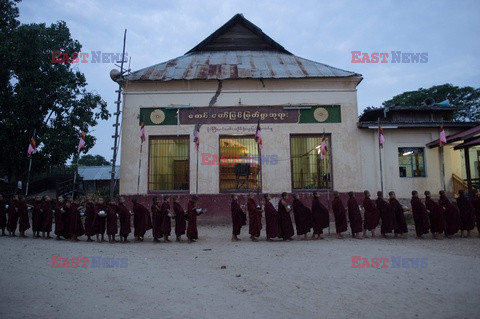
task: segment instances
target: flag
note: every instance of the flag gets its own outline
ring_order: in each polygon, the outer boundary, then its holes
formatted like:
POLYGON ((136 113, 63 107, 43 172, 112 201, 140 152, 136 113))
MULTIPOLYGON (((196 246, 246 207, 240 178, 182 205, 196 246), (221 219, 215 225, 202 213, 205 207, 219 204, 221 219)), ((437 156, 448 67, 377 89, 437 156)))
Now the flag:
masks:
POLYGON ((146 135, 144 122, 142 122, 140 126, 140 134, 141 142, 143 143, 146 139, 146 135))
POLYGON ((258 145, 261 150, 263 146, 263 144, 262 135, 260 126, 260 122, 258 122, 255 136, 255 140, 258 145))
POLYGON ((385 141, 384 133, 382 128, 380 124, 379 125, 378 129, 379 137, 379 144, 381 148, 383 148, 385 141))
POLYGON ((194 138, 193 142, 195 145, 196 150, 198 151, 199 146, 200 142, 199 127, 200 129, 199 125, 196 125, 194 129, 193 135, 194 133, 194 138))
POLYGON ((82 131, 80 134, 79 145, 78 143, 77 151, 80 152, 81 150, 85 145, 85 133, 82 131))
POLYGON ((447 144, 447 141, 445 132, 443 124, 442 124, 440 128, 440 139, 439 143, 440 147, 442 147, 447 144))
POLYGON ((37 151, 36 143, 34 137, 32 136, 30 140, 30 141, 27 152, 29 158, 33 153, 34 155, 37 151))
POLYGON ((327 147, 325 135, 325 131, 322 136, 321 146, 319 151, 320 157, 321 160, 325 159, 328 148, 327 150, 327 147))

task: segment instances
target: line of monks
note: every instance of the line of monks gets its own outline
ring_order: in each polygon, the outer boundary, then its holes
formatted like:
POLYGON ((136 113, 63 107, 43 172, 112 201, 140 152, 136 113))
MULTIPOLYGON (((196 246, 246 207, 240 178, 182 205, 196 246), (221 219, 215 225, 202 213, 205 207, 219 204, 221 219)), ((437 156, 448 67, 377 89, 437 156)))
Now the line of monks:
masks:
MULTIPOLYGON (((370 197, 370 193, 366 189, 361 207, 353 192, 348 193, 349 197, 346 208, 337 191, 333 192, 332 206, 337 238, 344 238, 343 233, 347 231, 349 222, 353 238, 362 239, 367 237, 368 230, 375 239, 375 230, 381 223, 380 230, 382 238, 388 238, 387 234, 394 233, 394 237, 404 238, 408 231, 405 215, 409 208, 400 204, 393 191, 389 192, 389 199, 385 200, 382 192, 377 192, 377 198, 374 202, 370 197), (363 219, 361 213, 363 209, 363 219)), ((440 197, 438 203, 433 200, 429 191, 425 191, 425 200, 423 204, 416 191, 412 191, 411 208, 417 239, 430 232, 436 240, 442 233, 449 239, 461 230, 461 237, 470 237, 470 231, 474 229, 476 223, 480 238, 480 200, 479 193, 475 191, 470 200, 466 198, 463 189, 459 194, 455 205, 447 198, 444 191, 439 192, 440 197)), ((284 192, 278 204, 278 210, 274 208, 269 194, 264 194, 264 206, 267 242, 277 237, 289 242, 294 235, 294 229, 290 212, 293 210, 297 236, 302 239, 307 239, 307 234, 313 229, 312 239, 323 239, 322 235, 325 228, 330 227, 329 209, 320 201, 319 193, 315 191, 312 198, 311 210, 300 201, 298 194, 293 194, 293 201, 291 206, 288 202, 288 194, 284 192)), ((258 241, 262 227, 262 207, 256 203, 254 193, 249 193, 246 206, 238 204, 238 195, 232 195, 231 209, 232 227, 232 241, 238 241, 242 226, 246 225, 248 211, 249 231, 251 241, 258 241)))
POLYGON ((14 195, 8 206, 4 202, 0 193, 0 223, 1 235, 5 236, 5 228, 11 237, 16 236, 17 224, 20 232, 20 237, 26 237, 25 231, 32 228, 34 238, 40 238, 40 231, 43 239, 50 239, 54 220, 56 240, 67 239, 78 242, 80 236, 86 235, 88 243, 94 241, 92 237, 96 237, 97 242, 105 241, 104 236, 106 232, 110 243, 116 242, 116 235, 118 234, 121 242, 128 243, 128 237, 131 232, 131 216, 133 215, 134 236, 136 242, 142 242, 147 231, 151 229, 155 243, 163 238, 165 242, 170 242, 169 237, 172 231, 172 220, 176 221, 174 228, 177 241, 182 241, 181 236, 186 234, 189 242, 195 242, 198 238, 197 217, 207 211, 196 206, 199 198, 195 195, 190 197, 186 213, 180 204, 178 195, 173 198, 173 209, 171 208, 169 196, 163 196, 161 204, 155 196, 150 211, 143 205, 137 202, 136 198, 132 198, 133 208, 130 212, 125 205, 125 198, 120 196, 105 203, 103 197, 98 197, 95 202, 92 195, 87 195, 86 201, 83 206, 69 195, 65 201, 64 196, 59 196, 57 202, 53 203, 49 196, 42 197, 37 196, 33 205, 27 205, 24 195, 14 195), (29 208, 32 209, 32 221, 31 226, 28 212, 29 208), (84 214, 84 221, 81 219, 84 214))

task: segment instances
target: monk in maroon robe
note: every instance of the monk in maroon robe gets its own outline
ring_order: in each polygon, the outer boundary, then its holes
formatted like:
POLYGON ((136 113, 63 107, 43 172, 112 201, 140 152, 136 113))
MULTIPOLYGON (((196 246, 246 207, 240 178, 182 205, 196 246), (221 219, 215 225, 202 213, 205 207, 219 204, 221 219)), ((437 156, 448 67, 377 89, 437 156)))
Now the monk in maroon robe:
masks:
POLYGON ((348 213, 350 224, 353 239, 354 238, 361 239, 360 234, 363 231, 362 226, 362 218, 357 200, 356 199, 353 192, 349 192, 348 195, 349 195, 349 199, 347 203, 348 213))
POLYGON ((117 242, 115 238, 118 231, 118 219, 117 206, 114 199, 111 199, 108 204, 106 212, 107 212, 106 221, 106 230, 108 238, 108 243, 113 243, 117 242))
POLYGON ((172 214, 169 202, 169 196, 164 194, 163 198, 163 202, 160 210, 160 214, 162 218, 162 222, 161 227, 165 242, 170 242, 169 238, 168 238, 171 234, 171 219, 173 214, 172 214))
POLYGON ((425 205, 427 210, 429 214, 431 230, 434 239, 438 239, 438 235, 443 233, 445 229, 444 210, 442 206, 434 201, 431 197, 431 193, 429 191, 425 191, 425 205))
POLYGON ((42 204, 42 200, 41 196, 36 195, 35 198, 32 213, 32 224, 33 238, 40 238, 40 233, 42 226, 43 211, 42 204))
POLYGON ((42 221, 42 238, 44 239, 48 239, 53 238, 49 235, 52 230, 53 210, 53 209, 51 200, 49 196, 45 195, 43 198, 42 205, 42 212, 43 216, 42 221))
POLYGON ((66 225, 64 223, 65 218, 63 217, 66 213, 65 209, 65 205, 63 196, 59 196, 57 200, 57 202, 55 206, 55 211, 54 215, 55 219, 55 231, 56 239, 59 240, 63 237, 65 236, 65 229, 66 225))
POLYGON ((411 201, 412 213, 415 225, 416 234, 417 238, 423 238, 423 235, 428 233, 430 228, 429 221, 428 213, 426 208, 424 204, 423 204, 418 196, 418 191, 412 191, 412 197, 411 201))
POLYGON ((93 224, 96 231, 96 236, 97 242, 105 242, 104 236, 106 229, 106 228, 107 207, 104 203, 104 199, 102 197, 98 197, 97 202, 95 205, 95 212, 93 224))
POLYGON ((96 235, 96 230, 94 225, 95 213, 95 205, 91 194, 88 194, 87 197, 85 208, 86 217, 85 218, 85 233, 87 236, 87 242, 93 242, 92 238, 91 237, 96 235))
POLYGON ((238 235, 240 234, 242 226, 243 226, 243 215, 245 214, 240 205, 238 202, 238 196, 234 194, 233 196, 232 194, 231 210, 232 226, 232 241, 239 241, 238 235))
POLYGON ((404 234, 408 232, 408 230, 406 220, 404 213, 404 211, 405 211, 403 207, 396 198, 396 196, 395 192, 391 191, 389 193, 389 202, 394 212, 396 224, 395 222, 395 230, 394 228, 395 237, 405 238, 404 234))
POLYGON ((8 220, 7 227, 10 236, 15 237, 15 233, 17 228, 18 220, 19 217, 18 212, 19 198, 17 194, 15 194, 9 204, 8 211, 8 220))
POLYGON ((261 231, 262 227, 261 219, 262 217, 261 211, 261 207, 256 204, 253 193, 249 193, 249 196, 247 202, 247 206, 249 225, 249 229, 250 239, 253 241, 257 241, 260 236, 261 231))
POLYGON ((195 194, 188 203, 187 210, 188 221, 187 236, 189 240, 189 243, 195 242, 198 238, 197 220, 197 216, 202 214, 204 212, 202 211, 197 212, 197 206, 198 198, 195 194))
POLYGON ((179 196, 175 196, 173 200, 174 200, 173 206, 175 217, 175 229, 176 241, 179 242, 181 241, 181 236, 185 234, 186 230, 186 227, 185 212, 179 202, 179 196))
POLYGON ((392 233, 396 226, 396 222, 393 208, 383 197, 383 192, 379 191, 378 190, 377 195, 376 206, 379 212, 381 220, 381 235, 385 238, 387 238, 386 234, 392 233))
POLYGON ((0 228, 2 232, 1 236, 5 236, 5 229, 7 226, 7 222, 6 211, 7 213, 6 205, 3 200, 3 196, 4 195, 0 194, 0 228))
POLYGON ((267 241, 271 241, 273 237, 274 238, 282 238, 280 222, 280 218, 279 214, 270 201, 271 199, 269 194, 264 194, 264 203, 265 201, 264 207, 265 213, 266 231, 266 235, 267 241))
POLYGON ((297 236, 303 236, 303 240, 307 240, 307 234, 311 229, 311 212, 301 201, 298 194, 294 194, 293 197, 294 199, 292 204, 297 234, 297 236))
POLYGON ((456 200, 458 208, 460 213, 460 217, 461 223, 460 222, 461 237, 470 237, 470 232, 474 229, 475 225, 475 214, 474 209, 472 205, 465 196, 465 191, 460 189, 458 198, 456 200), (464 231, 466 231, 466 236, 464 236, 464 231))
POLYGON ((121 243, 125 243, 129 242, 127 238, 131 232, 131 212, 126 208, 125 203, 125 199, 122 195, 118 199, 118 203, 117 207, 120 224, 120 229, 119 233, 120 237, 120 241, 121 243))
POLYGON ((439 204, 444 208, 445 230, 445 236, 450 239, 452 235, 455 235, 459 231, 460 227, 460 218, 458 208, 452 204, 446 196, 443 190, 439 192, 440 197, 439 204))
POLYGON ((322 239, 324 238, 320 235, 323 234, 323 229, 329 227, 329 212, 327 208, 320 201, 318 192, 313 192, 312 205, 311 211, 312 213, 312 222, 313 232, 312 239, 322 239))
POLYGON ((347 231, 348 226, 347 225, 346 210, 339 196, 339 195, 338 191, 334 191, 334 198, 332 202, 332 209, 334 213, 335 223, 336 228, 337 238, 342 239, 344 238, 342 234, 343 232, 347 231))
POLYGON ((375 230, 379 223, 380 216, 377 208, 374 201, 370 197, 370 193, 367 189, 364 192, 363 208, 364 206, 364 233, 362 237, 367 238, 366 234, 367 230, 371 231, 372 238, 375 238, 375 230))
POLYGON ((155 242, 159 242, 159 239, 163 237, 162 227, 163 217, 161 211, 160 204, 157 197, 153 197, 152 200, 151 212, 152 220, 152 229, 153 241, 155 242))
POLYGON ((25 201, 25 197, 22 195, 20 195, 19 198, 18 208, 19 226, 20 237, 24 238, 28 236, 25 235, 25 231, 29 229, 30 225, 28 213, 28 207, 25 201))
POLYGON ((284 241, 288 241, 292 240, 291 238, 294 234, 294 230, 292 222, 290 213, 292 209, 290 205, 288 205, 287 200, 287 193, 283 192, 281 196, 281 199, 278 204, 278 211, 280 219, 280 224, 282 237, 284 241))
POLYGON ((147 208, 141 204, 137 202, 137 201, 136 197, 132 199, 133 206, 132 211, 133 209, 133 216, 134 230, 135 242, 139 242, 142 241, 147 229, 146 228, 147 215, 149 216, 150 214, 147 208))
POLYGON ((69 218, 69 227, 72 241, 79 241, 78 237, 83 236, 85 233, 83 223, 82 223, 78 201, 74 201, 70 195, 67 200, 66 206, 68 210, 69 218))
POLYGON ((472 195, 471 200, 472 206, 473 206, 475 211, 476 223, 478 235, 479 238, 480 236, 480 198, 478 190, 474 190, 472 195))

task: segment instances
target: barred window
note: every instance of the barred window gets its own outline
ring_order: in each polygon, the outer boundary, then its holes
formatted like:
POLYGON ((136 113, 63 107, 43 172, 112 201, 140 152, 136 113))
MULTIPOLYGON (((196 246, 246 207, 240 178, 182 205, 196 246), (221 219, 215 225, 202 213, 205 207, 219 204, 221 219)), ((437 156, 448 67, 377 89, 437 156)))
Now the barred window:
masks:
POLYGON ((399 172, 399 177, 425 177, 426 175, 424 156, 424 148, 414 147, 408 148, 398 148, 399 172))
POLYGON ((189 144, 190 140, 189 136, 179 136, 167 137, 164 136, 160 137, 149 137, 149 176, 148 187, 149 191, 160 191, 189 190, 189 144))
POLYGON ((326 150, 323 160, 319 153, 322 143, 322 134, 318 135, 290 135, 290 142, 291 163, 292 181, 292 189, 332 189, 331 168, 331 150, 330 135, 325 134, 326 150))

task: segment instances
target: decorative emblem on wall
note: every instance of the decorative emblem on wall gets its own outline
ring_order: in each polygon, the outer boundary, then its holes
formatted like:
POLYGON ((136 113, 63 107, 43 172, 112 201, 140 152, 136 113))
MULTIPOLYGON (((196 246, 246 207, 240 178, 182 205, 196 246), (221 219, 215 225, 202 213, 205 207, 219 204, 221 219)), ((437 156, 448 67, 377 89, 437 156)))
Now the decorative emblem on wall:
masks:
POLYGON ((329 114, 327 110, 326 109, 322 107, 318 107, 314 112, 314 118, 319 122, 325 122, 328 118, 329 114))
POLYGON ((165 119, 165 113, 160 109, 155 109, 155 110, 151 112, 150 117, 151 122, 154 124, 161 124, 165 119))

